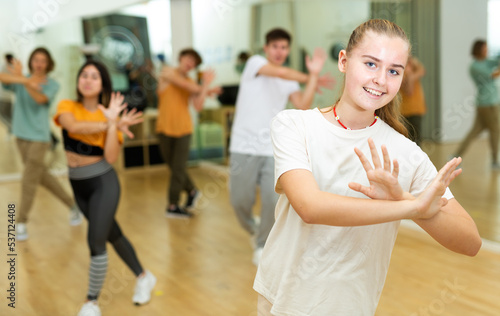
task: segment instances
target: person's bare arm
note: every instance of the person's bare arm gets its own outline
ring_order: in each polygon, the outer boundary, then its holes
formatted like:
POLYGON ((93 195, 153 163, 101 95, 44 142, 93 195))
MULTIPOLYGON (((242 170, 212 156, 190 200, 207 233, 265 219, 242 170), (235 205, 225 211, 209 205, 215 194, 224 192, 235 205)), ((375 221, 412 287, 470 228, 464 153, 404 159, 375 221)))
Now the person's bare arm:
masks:
POLYGON ((430 185, 418 198, 395 201, 391 200, 364 199, 342 196, 326 192, 320 190, 311 172, 303 169, 290 170, 282 175, 279 180, 284 191, 293 208, 305 223, 338 226, 359 226, 383 223, 404 219, 412 219, 422 226, 434 238, 447 248, 454 251, 471 256, 475 255, 479 250, 481 242, 474 223, 462 216, 462 212, 457 209, 454 200, 447 208, 448 200, 441 198, 449 184, 460 172, 455 170, 461 159, 454 158, 443 167, 430 185), (451 227, 446 228, 447 220, 452 222, 451 227), (449 208, 454 210, 448 212, 449 208), (439 232, 440 228, 444 232, 439 232), (453 239, 458 237, 458 241, 453 239))
POLYGON ((327 58, 327 54, 323 49, 316 48, 311 59, 308 55, 306 58, 306 64, 309 74, 308 80, 306 86, 303 91, 298 91, 290 95, 289 100, 297 109, 309 109, 314 99, 315 92, 318 92, 319 88, 332 88, 335 82, 333 78, 328 74, 322 76, 318 75, 321 71, 327 58))
POLYGON ((450 199, 446 205, 441 208, 441 211, 431 218, 427 219, 413 219, 421 227, 433 238, 443 246, 453 251, 471 256, 475 256, 481 247, 482 241, 474 221, 456 199, 450 199))
MULTIPOLYGON (((450 199, 435 215, 427 219, 419 218, 412 219, 427 232, 432 237, 442 245, 447 248, 453 251, 471 256, 475 255, 480 248, 482 242, 473 219, 469 215, 455 199, 450 199)), ((373 141, 369 138, 369 144, 372 157, 373 167, 360 150, 355 149, 356 153, 365 169, 370 186, 363 186, 358 183, 349 183, 350 188, 367 196, 373 199, 396 200, 413 200, 415 199, 409 192, 404 192, 398 182, 399 165, 396 159, 393 162, 394 169, 391 172, 391 162, 386 148, 382 145, 383 161, 382 165, 373 141)), ((451 177, 455 177, 459 175, 462 170, 456 170, 451 173, 451 177)), ((461 159, 456 159, 459 164, 461 159)), ((431 185, 435 185, 434 181, 431 185)))
POLYGON ((195 93, 200 93, 202 89, 201 85, 199 85, 192 81, 182 76, 173 68, 169 67, 165 67, 162 71, 159 77, 160 79, 160 83, 158 88, 158 92, 161 92, 165 88, 167 83, 174 84, 182 89, 186 90, 192 94, 195 93))
POLYGON ((309 79, 309 75, 306 74, 288 67, 275 65, 268 63, 261 67, 257 73, 259 75, 263 75, 273 77, 277 77, 283 79, 289 80, 296 81, 300 83, 306 83, 309 79))
POLYGON ((210 91, 209 87, 215 78, 215 71, 212 69, 208 69, 203 72, 201 91, 192 95, 193 105, 196 111, 199 112, 203 109, 203 106, 206 98, 210 91))

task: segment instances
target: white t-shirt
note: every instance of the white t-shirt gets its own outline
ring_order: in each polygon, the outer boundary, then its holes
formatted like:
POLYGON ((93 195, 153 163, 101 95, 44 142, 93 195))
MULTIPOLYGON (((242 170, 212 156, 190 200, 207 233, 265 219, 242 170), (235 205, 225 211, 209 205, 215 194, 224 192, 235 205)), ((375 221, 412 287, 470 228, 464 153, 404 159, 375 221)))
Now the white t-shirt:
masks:
POLYGON ((268 63, 267 59, 258 55, 254 55, 247 62, 242 75, 236 105, 236 111, 231 133, 230 152, 235 153, 248 154, 262 156, 273 156, 272 144, 270 137, 270 126, 272 118, 285 108, 290 95, 300 89, 298 82, 269 76, 258 75, 259 70, 268 63))
MULTIPOLYGON (((281 194, 275 210, 276 221, 266 243, 254 284, 254 289, 273 304, 272 315, 355 316, 374 315, 383 287, 400 221, 357 227, 339 227, 323 225, 306 224, 293 209, 281 187, 279 177, 288 170, 303 169, 311 171, 321 190, 341 195, 364 198, 368 197, 349 188, 348 183, 353 181, 365 185, 369 185, 364 169, 354 151, 357 146, 371 162, 371 156, 367 140, 372 137, 381 157, 380 145, 386 144, 391 158, 397 158, 400 165, 399 182, 404 190, 418 197, 438 173, 428 157, 419 147, 379 119, 373 126, 360 130, 346 130, 329 122, 318 109, 304 111, 288 110, 280 112, 272 122, 271 131, 275 154, 275 190, 281 194)), ((448 188, 445 198, 454 198, 448 188)))

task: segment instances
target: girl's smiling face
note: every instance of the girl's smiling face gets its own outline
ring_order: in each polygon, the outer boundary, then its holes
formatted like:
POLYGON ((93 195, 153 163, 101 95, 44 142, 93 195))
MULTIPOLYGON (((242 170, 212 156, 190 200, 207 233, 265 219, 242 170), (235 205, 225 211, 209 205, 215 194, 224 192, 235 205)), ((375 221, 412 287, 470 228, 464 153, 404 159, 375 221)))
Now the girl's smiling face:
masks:
POLYGON ((355 46, 347 57, 345 50, 339 54, 339 70, 345 74, 345 89, 342 97, 343 101, 348 103, 360 110, 364 110, 373 112, 389 103, 396 95, 400 88, 409 53, 409 45, 402 38, 378 34, 372 31, 368 31, 356 47, 355 46))

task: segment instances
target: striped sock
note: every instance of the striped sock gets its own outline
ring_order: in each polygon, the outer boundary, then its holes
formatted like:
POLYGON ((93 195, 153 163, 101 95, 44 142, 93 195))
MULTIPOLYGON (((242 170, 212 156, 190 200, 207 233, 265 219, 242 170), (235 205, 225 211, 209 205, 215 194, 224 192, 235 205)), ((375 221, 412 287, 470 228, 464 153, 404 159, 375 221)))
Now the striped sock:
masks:
POLYGON ((95 256, 91 256, 90 268, 89 271, 89 286, 87 298, 90 300, 96 300, 100 292, 106 276, 108 261, 107 253, 95 256))

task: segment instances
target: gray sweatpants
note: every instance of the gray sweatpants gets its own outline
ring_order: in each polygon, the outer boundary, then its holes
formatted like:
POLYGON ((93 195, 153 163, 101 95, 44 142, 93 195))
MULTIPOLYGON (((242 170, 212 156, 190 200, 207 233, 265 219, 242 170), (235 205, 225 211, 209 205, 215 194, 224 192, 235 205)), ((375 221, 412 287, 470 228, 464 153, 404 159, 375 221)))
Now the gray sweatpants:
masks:
POLYGON ((252 235, 256 235, 257 247, 263 247, 274 223, 274 213, 276 204, 279 196, 274 190, 274 157, 258 156, 234 153, 231 153, 230 160, 230 179, 229 186, 231 203, 238 219, 243 228, 252 235), (261 219, 259 227, 256 227, 252 210, 256 200, 257 187, 260 187, 261 208, 260 217, 261 219))

